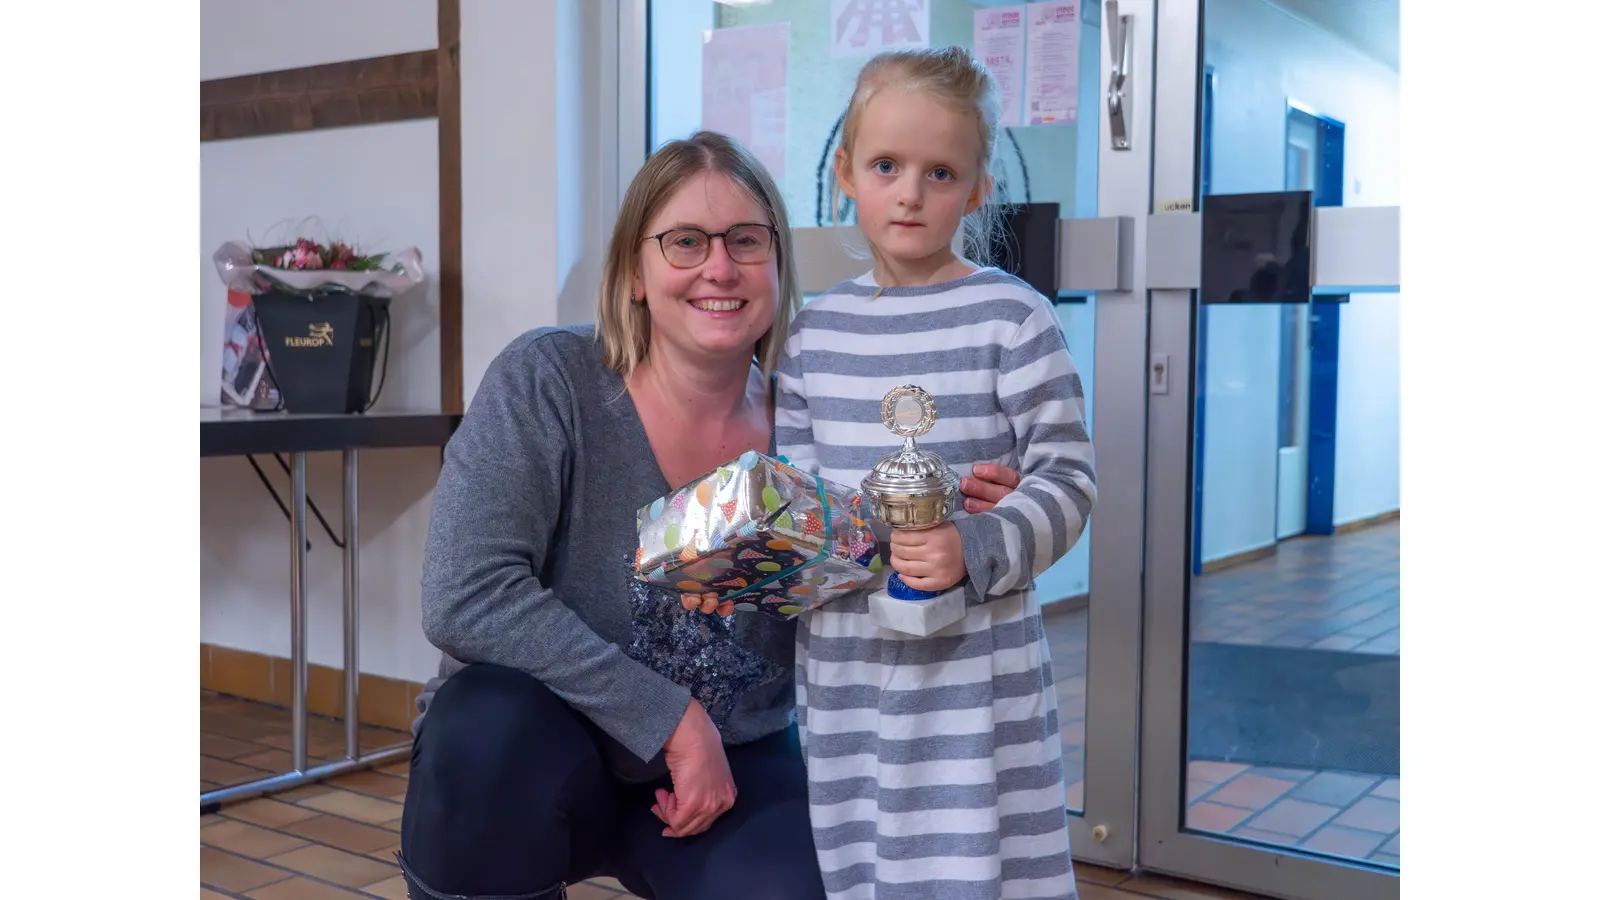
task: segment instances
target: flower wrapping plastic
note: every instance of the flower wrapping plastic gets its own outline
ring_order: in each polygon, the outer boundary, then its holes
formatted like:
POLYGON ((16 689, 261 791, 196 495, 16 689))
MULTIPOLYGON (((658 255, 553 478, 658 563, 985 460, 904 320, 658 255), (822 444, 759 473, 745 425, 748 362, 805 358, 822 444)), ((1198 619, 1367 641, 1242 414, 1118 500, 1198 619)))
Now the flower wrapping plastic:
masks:
MULTIPOLYGON (((220 278, 229 290, 253 295, 279 290, 289 293, 312 295, 319 291, 338 290, 379 298, 394 298, 424 282, 425 276, 419 250, 410 247, 394 255, 390 267, 358 270, 345 268, 287 268, 256 262, 254 250, 239 241, 225 242, 214 253, 212 259, 220 278)), ((293 258, 275 261, 294 263, 293 258)), ((285 248, 292 256, 294 248, 285 248)))

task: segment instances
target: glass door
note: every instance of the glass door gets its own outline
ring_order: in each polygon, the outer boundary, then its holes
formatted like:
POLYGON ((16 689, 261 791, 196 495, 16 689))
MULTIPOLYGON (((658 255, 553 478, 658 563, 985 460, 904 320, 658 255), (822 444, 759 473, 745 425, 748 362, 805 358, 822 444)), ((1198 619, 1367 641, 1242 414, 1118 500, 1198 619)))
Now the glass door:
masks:
MULTIPOLYGON (((982 0, 853 0, 844 4, 806 0, 620 0, 622 23, 642 22, 640 46, 630 49, 627 26, 619 49, 623 110, 629 109, 630 52, 647 61, 642 98, 645 149, 704 127, 732 134, 756 152, 779 182, 793 227, 803 291, 813 296, 866 270, 848 206, 834 214, 831 163, 840 125, 856 76, 875 50, 891 45, 963 46, 986 58, 1018 87, 1011 119, 998 137, 995 170, 1000 201, 1049 215, 1058 248, 1056 309, 1083 382, 1090 428, 1097 449, 1099 501, 1088 534, 1038 582, 1053 659, 1075 856, 1124 869, 1134 863, 1134 797, 1139 625, 1144 433, 1144 359, 1126 348, 1144 346, 1145 308, 1139 268, 1133 264, 1135 221, 1149 210, 1151 92, 1129 93, 1122 126, 1129 130, 1128 148, 1113 150, 1104 89, 1113 60, 1098 0, 1026 5, 982 0), (1057 87, 1057 115, 1035 114, 1024 77, 1057 87), (1049 65, 1030 76, 1028 54, 1049 65), (1020 18, 1047 15, 1053 20, 1037 26, 1020 18)), ((1150 71, 1153 41, 1151 0, 1122 4, 1138 14, 1128 42, 1130 65, 1150 71)), ((623 161, 622 184, 632 175, 623 161)))
POLYGON ((1400 860, 1398 366, 1398 0, 1353 6, 1278 0, 1168 0, 1161 5, 1154 216, 1151 221, 1150 353, 1170 363, 1171 381, 1150 394, 1140 864, 1150 869, 1286 898, 1398 897, 1400 860), (1272 250, 1246 231, 1200 227, 1209 208, 1218 217, 1226 195, 1290 192, 1311 196, 1311 296, 1242 290, 1226 297, 1199 291, 1206 267, 1231 254, 1270 274, 1272 250))

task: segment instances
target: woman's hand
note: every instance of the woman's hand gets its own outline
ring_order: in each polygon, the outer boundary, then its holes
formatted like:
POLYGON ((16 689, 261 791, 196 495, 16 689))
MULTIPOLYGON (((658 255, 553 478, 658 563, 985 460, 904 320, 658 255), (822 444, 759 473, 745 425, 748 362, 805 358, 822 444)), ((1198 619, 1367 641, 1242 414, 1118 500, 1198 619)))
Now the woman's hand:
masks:
POLYGON ((961 479, 960 490, 967 496, 962 505, 969 514, 976 514, 986 512, 1017 488, 1020 481, 1020 474, 1016 469, 990 464, 978 464, 973 466, 971 477, 961 479))
POLYGON ((673 790, 657 789, 653 813, 668 826, 662 833, 668 837, 688 837, 704 832, 735 803, 737 793, 718 730, 698 701, 691 699, 688 708, 677 727, 664 745, 664 757, 671 775, 673 790))
POLYGON ((697 594, 693 593, 684 593, 681 598, 683 605, 686 609, 693 610, 697 609, 703 613, 709 614, 715 612, 725 617, 731 615, 734 610, 734 604, 732 600, 718 601, 718 595, 714 593, 697 594))

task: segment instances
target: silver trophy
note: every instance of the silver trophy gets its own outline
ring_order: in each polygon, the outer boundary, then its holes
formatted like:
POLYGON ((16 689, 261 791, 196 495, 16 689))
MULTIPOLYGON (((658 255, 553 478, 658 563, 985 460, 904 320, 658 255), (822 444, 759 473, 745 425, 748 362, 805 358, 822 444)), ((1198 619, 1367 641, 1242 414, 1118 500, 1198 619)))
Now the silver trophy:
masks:
MULTIPOLYGON (((919 530, 931 528, 945 522, 957 506, 960 480, 936 453, 919 448, 915 439, 930 432, 938 416, 932 395, 916 385, 903 385, 890 390, 882 400, 881 417, 885 427, 905 440, 900 450, 880 459, 860 485, 868 512, 894 529, 919 530)), ((875 625, 920 636, 930 635, 962 618, 966 610, 964 584, 939 593, 920 591, 905 585, 897 574, 891 573, 887 586, 869 595, 869 611, 875 625)))

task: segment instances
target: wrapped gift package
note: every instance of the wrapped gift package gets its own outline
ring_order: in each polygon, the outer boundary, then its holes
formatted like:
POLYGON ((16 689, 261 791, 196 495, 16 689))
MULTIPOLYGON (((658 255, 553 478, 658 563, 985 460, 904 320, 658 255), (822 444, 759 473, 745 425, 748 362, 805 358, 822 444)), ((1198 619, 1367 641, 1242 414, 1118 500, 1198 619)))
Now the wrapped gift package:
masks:
POLYGON ((787 619, 864 585, 881 566, 872 529, 861 516, 859 492, 799 471, 783 460, 749 450, 737 459, 640 509, 637 518, 639 545, 635 561, 636 577, 647 583, 690 593, 716 593, 721 600, 733 600, 736 610, 787 619))

